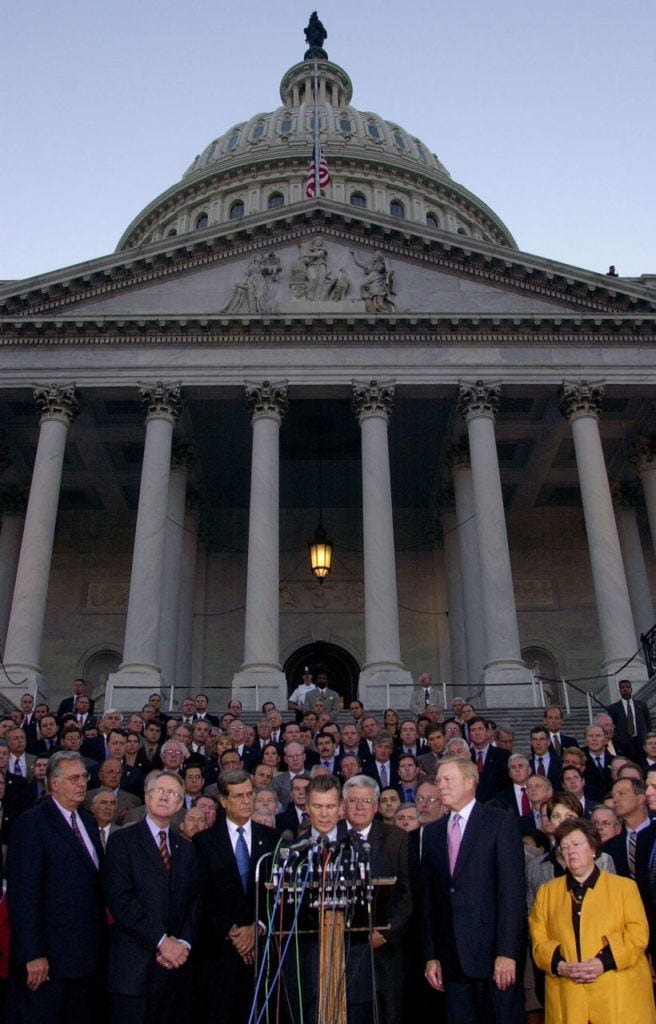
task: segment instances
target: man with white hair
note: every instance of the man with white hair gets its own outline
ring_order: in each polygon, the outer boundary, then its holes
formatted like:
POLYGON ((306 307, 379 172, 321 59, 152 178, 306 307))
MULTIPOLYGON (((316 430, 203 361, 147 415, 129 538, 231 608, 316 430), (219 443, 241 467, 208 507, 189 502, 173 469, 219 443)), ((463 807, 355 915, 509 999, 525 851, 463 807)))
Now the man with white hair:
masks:
POLYGON ((437 703, 436 696, 436 690, 433 686, 432 677, 429 672, 421 672, 419 679, 419 685, 413 688, 410 700, 409 707, 410 711, 416 715, 420 715, 429 705, 437 703))

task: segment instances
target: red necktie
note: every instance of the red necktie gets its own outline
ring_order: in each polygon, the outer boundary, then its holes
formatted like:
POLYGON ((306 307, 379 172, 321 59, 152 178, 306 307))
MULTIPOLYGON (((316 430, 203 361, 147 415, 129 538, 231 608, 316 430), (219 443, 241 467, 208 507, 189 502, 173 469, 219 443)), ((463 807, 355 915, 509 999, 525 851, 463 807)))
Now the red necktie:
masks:
POLYGON ((530 814, 530 803, 528 799, 525 786, 521 788, 521 811, 522 815, 530 814))
POLYGON ((546 774, 542 757, 538 758, 538 763, 537 774, 544 777, 546 774))
POLYGON ((170 873, 171 865, 171 858, 166 839, 167 839, 165 830, 159 830, 159 837, 160 840, 159 851, 166 870, 170 873))
POLYGON ((482 754, 483 753, 479 751, 477 755, 476 763, 479 774, 483 772, 484 768, 484 764, 482 754))

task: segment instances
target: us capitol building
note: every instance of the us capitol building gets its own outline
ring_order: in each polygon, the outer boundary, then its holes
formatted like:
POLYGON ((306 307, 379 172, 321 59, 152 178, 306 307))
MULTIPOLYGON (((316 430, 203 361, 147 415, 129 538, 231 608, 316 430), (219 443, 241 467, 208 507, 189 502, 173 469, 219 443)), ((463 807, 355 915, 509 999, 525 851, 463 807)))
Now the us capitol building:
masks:
POLYGON ((563 676, 605 697, 622 667, 637 691, 649 678, 638 638, 655 623, 652 599, 656 526, 655 275, 627 278, 585 270, 524 253, 496 213, 452 177, 430 146, 379 115, 354 108, 350 76, 327 57, 323 25, 314 17, 308 27, 306 56, 281 78, 279 107, 235 125, 209 143, 179 180, 136 216, 111 255, 0 287, 2 526, 0 536, 0 634, 4 664, 0 694, 14 704, 27 689, 58 700, 80 674, 109 705, 139 709, 153 689, 174 687, 174 704, 189 692, 207 691, 213 707, 224 708, 231 691, 251 710, 271 698, 282 708, 305 663, 322 661, 346 702, 357 694, 370 708, 406 707, 412 682, 426 669, 449 698, 459 692, 488 707, 533 704, 535 670, 556 699, 563 676), (308 187, 308 165, 315 141, 315 119, 329 178, 318 196, 308 187), (308 541, 332 542, 331 570, 320 583, 310 568, 308 541))

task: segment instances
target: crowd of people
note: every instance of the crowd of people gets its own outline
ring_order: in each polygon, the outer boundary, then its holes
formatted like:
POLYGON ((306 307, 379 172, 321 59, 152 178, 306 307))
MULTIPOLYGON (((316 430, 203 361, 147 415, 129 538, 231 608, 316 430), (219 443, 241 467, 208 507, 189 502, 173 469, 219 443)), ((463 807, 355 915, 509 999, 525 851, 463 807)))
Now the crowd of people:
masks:
MULTIPOLYGON (((427 673, 423 673, 407 708, 371 714, 358 699, 350 702, 348 721, 335 721, 341 703, 322 666, 307 666, 283 713, 268 701, 255 725, 245 723, 239 699, 218 715, 204 694, 184 699, 174 715, 154 692, 140 712, 127 715, 108 707, 98 716, 82 679, 55 712, 26 693, 16 711, 0 719, 0 808, 6 894, 0 904, 0 976, 7 1024, 185 1022, 201 1017, 210 1024, 253 1024, 254 964, 273 924, 266 919, 266 893, 256 885, 256 863, 280 845, 298 843, 298 857, 310 847, 366 849, 374 878, 394 878, 387 922, 347 938, 344 975, 349 1024, 414 1024, 418 1015, 456 1022, 607 1024, 656 1023, 651 969, 656 946, 656 737, 647 706, 633 696, 630 681, 619 682, 619 697, 577 736, 567 734, 561 708, 549 705, 524 739, 458 697, 445 710, 427 673)), ((303 936, 269 992, 268 1020, 315 1021, 320 980, 316 940, 303 936)))

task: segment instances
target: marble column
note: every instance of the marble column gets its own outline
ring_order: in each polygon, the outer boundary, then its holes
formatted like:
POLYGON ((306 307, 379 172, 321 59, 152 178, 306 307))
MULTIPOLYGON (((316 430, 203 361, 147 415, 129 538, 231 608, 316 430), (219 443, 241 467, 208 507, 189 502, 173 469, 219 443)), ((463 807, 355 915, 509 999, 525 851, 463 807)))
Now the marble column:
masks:
MULTIPOLYGON (((638 683, 646 681, 646 670, 642 658, 635 659, 624 669, 624 664, 634 654, 636 647, 636 634, 603 452, 598 422, 605 386, 601 381, 567 381, 563 382, 560 409, 570 423, 574 444, 591 565, 603 655, 601 671, 611 677, 622 668, 622 676, 638 683)), ((616 695, 615 679, 608 678, 609 693, 616 695)))
POLYGON ((176 674, 179 620, 181 574, 184 540, 184 524, 187 481, 193 457, 190 447, 186 442, 176 442, 173 446, 169 483, 160 611, 158 649, 158 661, 162 675, 161 685, 168 690, 177 686, 176 674))
POLYGON ((639 486, 635 481, 635 485, 623 486, 616 483, 611 486, 611 493, 613 501, 620 545, 625 571, 636 637, 636 647, 640 646, 640 635, 651 629, 655 623, 653 604, 637 518, 635 487, 639 486))
POLYGON ((477 537, 486 658, 483 677, 485 687, 484 696, 487 706, 527 705, 532 703, 532 676, 522 661, 502 491, 495 435, 495 417, 500 397, 500 383, 479 381, 472 383, 460 382, 457 407, 467 423, 477 537))
POLYGON ((630 459, 639 475, 643 490, 649 525, 653 551, 656 555, 656 449, 655 438, 640 436, 634 439, 630 459))
POLYGON ((361 430, 365 607, 365 662, 360 673, 359 696, 367 707, 408 707, 412 680, 401 661, 392 501, 388 443, 388 422, 392 407, 394 394, 394 384, 372 381, 368 383, 353 383, 353 405, 361 430))
POLYGON ((449 698, 467 695, 467 663, 466 642, 458 534, 453 495, 445 491, 440 497, 438 509, 441 518, 448 614, 449 643, 451 656, 451 672, 447 679, 449 698))
POLYGON ((486 654, 483 605, 480 574, 476 512, 468 440, 464 437, 447 445, 445 462, 451 468, 454 490, 457 539, 459 554, 467 660, 467 672, 464 680, 467 692, 473 694, 482 684, 487 659, 486 654))
POLYGON ((246 398, 251 412, 252 444, 251 481, 243 664, 233 679, 233 695, 241 700, 245 710, 259 709, 264 701, 271 700, 280 708, 285 708, 287 700, 286 680, 280 665, 279 642, 279 434, 282 417, 288 406, 287 384, 265 381, 260 385, 246 385, 246 398))
POLYGON ((196 496, 192 494, 187 499, 187 510, 184 520, 183 543, 179 595, 178 639, 176 657, 176 669, 177 705, 186 696, 191 695, 192 685, 192 663, 195 595, 196 591, 196 573, 198 553, 200 509, 196 496))
MULTIPOLYGON (((443 691, 453 677, 449 624, 449 612, 447 582, 447 575, 444 548, 440 536, 434 536, 433 541, 433 571, 436 624, 437 660, 439 668, 439 685, 443 691)), ((442 704, 441 700, 435 702, 442 704)))
POLYGON ((0 644, 4 647, 9 619, 24 526, 26 502, 22 495, 4 491, 0 496, 1 527, 0 532, 0 644))
POLYGON ((159 382, 152 387, 140 387, 139 396, 144 408, 146 428, 124 645, 123 660, 118 671, 108 676, 106 704, 128 710, 140 709, 149 693, 160 688, 161 682, 158 648, 172 444, 174 427, 182 408, 180 387, 159 382))
POLYGON ((62 387, 54 385, 35 387, 33 394, 40 413, 39 437, 32 477, 4 651, 5 671, 14 684, 21 683, 20 687, 4 681, 0 683, 0 690, 17 703, 22 691, 36 693, 43 681, 39 662, 54 537, 65 449, 69 425, 79 409, 74 386, 62 387))

